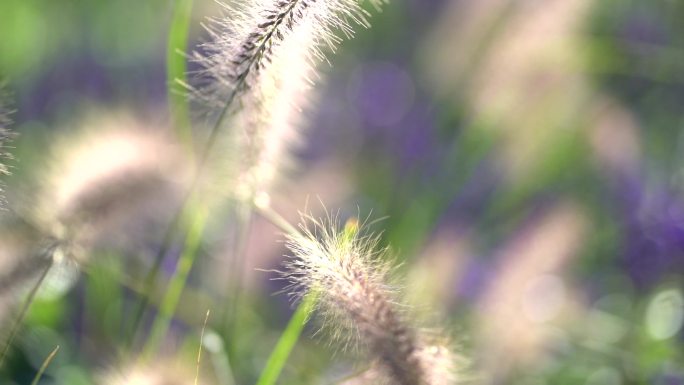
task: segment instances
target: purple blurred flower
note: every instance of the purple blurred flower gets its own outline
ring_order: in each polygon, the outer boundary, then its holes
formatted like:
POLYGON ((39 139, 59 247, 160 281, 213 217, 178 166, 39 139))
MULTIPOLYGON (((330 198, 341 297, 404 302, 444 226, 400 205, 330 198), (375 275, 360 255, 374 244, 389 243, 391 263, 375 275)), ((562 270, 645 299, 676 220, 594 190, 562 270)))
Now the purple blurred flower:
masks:
POLYGON ((414 103, 415 89, 413 81, 407 72, 394 63, 386 62, 371 62, 361 67, 355 75, 354 79, 350 85, 348 97, 351 105, 356 108, 363 121, 373 128, 389 128, 399 123, 409 111, 414 103))
POLYGON ((679 196, 673 191, 660 184, 650 189, 641 178, 635 176, 624 179, 620 184, 623 188, 618 188, 619 204, 618 209, 623 222, 624 248, 622 263, 637 287, 644 289, 656 284, 667 274, 684 271, 684 204, 679 196))

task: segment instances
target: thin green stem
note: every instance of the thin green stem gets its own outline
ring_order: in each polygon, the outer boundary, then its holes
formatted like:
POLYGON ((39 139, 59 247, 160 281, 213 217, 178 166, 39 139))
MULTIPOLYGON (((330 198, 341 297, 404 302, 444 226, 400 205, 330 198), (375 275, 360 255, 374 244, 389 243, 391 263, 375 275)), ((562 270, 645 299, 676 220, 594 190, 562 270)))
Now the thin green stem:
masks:
POLYGON ((188 231, 186 237, 182 253, 178 260, 174 274, 170 281, 159 308, 159 312, 154 321, 149 338, 144 348, 144 357, 148 358, 158 350, 168 330, 171 321, 178 305, 184 287, 187 281, 188 276, 195 262, 208 215, 207 208, 198 205, 192 212, 189 219, 188 231))
MULTIPOLYGON (((175 0, 172 19, 169 31, 166 60, 167 68, 168 100, 171 116, 178 140, 185 145, 189 156, 193 155, 193 141, 192 128, 187 97, 180 84, 187 84, 187 67, 184 53, 187 49, 190 20, 192 12, 193 0, 175 0)), ((136 332, 143 317, 145 310, 149 305, 151 294, 157 280, 162 262, 168 251, 178 230, 179 221, 187 203, 187 198, 192 194, 188 193, 172 219, 165 233, 161 248, 157 253, 152 267, 144 279, 144 293, 137 306, 126 337, 126 344, 129 348, 134 342, 136 332)), ((192 185, 189 190, 195 190, 192 185)))
POLYGON ((244 261, 244 252, 246 248, 249 237, 249 232, 251 227, 252 213, 250 207, 239 202, 236 207, 236 216, 238 220, 236 224, 236 238, 233 243, 234 248, 231 257, 229 288, 229 300, 224 313, 223 324, 226 330, 228 336, 227 353, 231 358, 231 362, 235 363, 237 358, 235 342, 238 331, 239 311, 242 292, 244 261))
MULTIPOLYGON (((187 44, 188 20, 192 5, 191 0, 177 0, 172 26, 169 37, 169 45, 167 53, 169 85, 176 84, 179 78, 183 83, 186 76, 186 65, 183 57, 181 63, 177 53, 179 49, 183 50, 187 44)), ((227 116, 231 106, 245 85, 247 76, 245 75, 238 80, 225 101, 199 155, 199 160, 196 164, 196 171, 187 193, 183 200, 178 213, 184 212, 187 208, 190 197, 194 196, 205 165, 216 141, 220 127, 227 116)), ((169 227, 154 266, 146 278, 147 291, 136 314, 130 335, 134 335, 138 327, 145 309, 149 303, 150 292, 153 287, 158 275, 159 267, 176 233, 179 229, 178 222, 182 215, 176 214, 169 227)), ((170 314, 165 316, 162 311, 161 317, 155 319, 151 336, 145 346, 146 354, 158 348, 158 344, 165 333, 170 321, 170 314)), ((176 99, 175 93, 171 86, 169 92, 170 102, 176 124, 182 124, 187 123, 187 132, 190 128, 187 100, 176 99)), ((280 23, 276 23, 269 32, 266 39, 257 47, 257 51, 262 51, 280 23)), ((191 133, 184 133, 185 129, 179 129, 179 137, 183 139, 192 138, 191 133)), ((248 61, 248 69, 257 61, 257 55, 248 61)), ((168 291, 164 299, 171 302, 170 296, 168 291)), ((165 307, 163 302, 160 311, 165 307)), ((166 306, 171 307, 169 302, 166 306)))
POLYGON ((149 305, 151 301, 152 292, 155 286, 161 267, 162 263, 170 248, 175 234, 180 223, 180 218, 182 215, 182 211, 177 211, 165 233, 162 245, 156 254, 152 268, 148 272, 143 282, 143 288, 142 295, 138 303, 131 323, 127 333, 127 337, 126 345, 130 348, 135 340, 136 333, 141 322, 146 309, 149 305))
POLYGON ((255 207, 259 213, 266 219, 286 233, 293 235, 299 234, 298 230, 279 214, 269 206, 259 206, 255 206, 255 207))
POLYGON ((32 385, 38 385, 39 382, 47 368, 52 361, 56 355, 60 347, 58 344, 55 349, 49 354, 39 369, 31 384, 32 385))
POLYGON ((308 319, 309 315, 316 305, 317 297, 315 294, 309 293, 303 299, 295 311, 288 324, 273 350, 259 379, 256 385, 274 385, 277 380, 301 334, 308 319))
POLYGON ((204 336, 209 317, 210 313, 210 310, 207 310, 203 326, 201 330, 199 345, 198 352, 196 370, 196 377, 195 375, 194 385, 198 385, 200 373, 201 357, 201 355, 203 347, 204 336))
POLYGON ((50 270, 53 265, 52 255, 56 246, 54 246, 48 251, 50 258, 36 283, 32 288, 23 304, 21 309, 11 328, 7 341, 0 356, 0 366, 1 368, 12 344, 14 339, 18 333, 39 289, 44 281, 50 270))
POLYGON ((168 97, 170 110, 174 127, 179 140, 186 145, 190 153, 192 153, 193 141, 188 103, 186 95, 180 84, 187 84, 186 74, 187 72, 186 59, 183 53, 187 50, 189 25, 192 12, 193 0, 175 0, 173 15, 168 38, 167 53, 167 66, 168 97))
MULTIPOLYGON (((199 154, 199 160, 196 164, 196 171, 187 193, 183 199, 180 207, 169 226, 153 267, 148 274, 145 280, 146 291, 137 309, 129 336, 129 346, 133 342, 135 333, 138 328, 145 310, 149 304, 152 289, 157 280, 159 268, 179 228, 178 223, 188 204, 190 197, 194 195, 202 175, 204 168, 218 136, 219 129, 228 113, 230 107, 245 84, 246 76, 239 79, 226 99, 210 132, 208 137, 199 154)), ((181 82, 187 84, 185 59, 182 55, 178 55, 178 50, 184 50, 187 45, 188 24, 192 6, 192 0, 177 0, 172 25, 169 35, 169 46, 167 52, 167 59, 169 86, 169 99, 175 123, 178 128, 179 138, 187 143, 192 140, 191 127, 188 110, 188 105, 185 96, 181 97, 173 90, 173 85, 181 82)), ((262 42, 256 50, 261 50, 266 46, 266 42, 262 42)), ((256 56, 249 61, 248 66, 252 66, 256 60, 256 56)), ((275 25, 268 37, 275 31, 275 25)))

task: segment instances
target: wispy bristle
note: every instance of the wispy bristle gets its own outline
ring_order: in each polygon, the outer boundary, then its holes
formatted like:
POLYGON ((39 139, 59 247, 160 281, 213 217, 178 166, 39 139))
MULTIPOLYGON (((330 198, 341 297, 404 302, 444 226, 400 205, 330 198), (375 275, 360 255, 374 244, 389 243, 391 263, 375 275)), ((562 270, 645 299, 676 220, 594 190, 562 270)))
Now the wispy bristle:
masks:
POLYGON ((412 327, 407 320, 397 299, 396 290, 388 282, 390 268, 385 261, 386 249, 378 248, 378 237, 364 234, 355 223, 348 224, 342 231, 333 219, 322 220, 306 217, 304 224, 300 225, 301 234, 288 236, 287 245, 294 255, 288 263, 288 270, 285 274, 293 284, 291 288, 296 296, 314 292, 319 299, 319 308, 324 316, 324 325, 338 337, 350 339, 354 343, 365 347, 377 364, 375 370, 382 374, 383 383, 401 385, 438 385, 451 383, 451 355, 443 354, 443 350, 435 350, 420 329, 412 327))
MULTIPOLYGON (((358 0, 255 0, 239 2, 236 6, 223 5, 226 15, 212 20, 207 26, 211 40, 203 45, 204 53, 195 53, 195 58, 203 67, 202 77, 204 81, 199 90, 206 100, 218 107, 224 107, 236 96, 257 84, 259 75, 271 66, 274 59, 281 54, 286 55, 292 53, 282 49, 282 45, 301 29, 310 27, 309 32, 310 41, 304 46, 310 58, 325 59, 324 46, 333 51, 341 39, 336 33, 340 32, 346 37, 351 37, 353 33, 353 25, 368 26, 367 14, 361 7, 358 0)), ((374 4, 378 5, 383 1, 373 0, 374 4)))
POLYGON ((296 32, 292 33, 287 41, 282 42, 281 49, 287 53, 273 58, 270 67, 261 73, 259 82, 251 92, 241 99, 241 110, 236 113, 231 121, 235 126, 237 154, 239 158, 235 160, 235 166, 238 171, 237 182, 239 195, 249 198, 261 192, 269 192, 272 183, 278 179, 280 173, 292 165, 289 148, 301 141, 300 137, 303 114, 311 98, 311 79, 315 75, 306 47, 310 39, 312 27, 309 23, 302 23, 296 32))
MULTIPOLYGON (((217 115, 217 129, 229 128, 233 134, 231 151, 236 163, 235 180, 239 195, 249 197, 268 189, 270 184, 288 163, 287 148, 298 140, 299 116, 307 100, 315 65, 324 60, 326 50, 333 51, 343 37, 352 37, 354 25, 367 26, 367 12, 362 9, 358 0, 255 0, 239 2, 236 6, 223 5, 227 16, 211 20, 207 28, 212 39, 203 45, 203 53, 195 53, 194 57, 203 69, 199 74, 193 93, 217 115)), ((377 7, 383 0, 372 0, 377 7)))
MULTIPOLYGON (((5 175, 9 174, 9 168, 5 162, 6 160, 11 159, 11 154, 8 147, 13 135, 9 128, 12 122, 10 118, 11 112, 9 97, 4 90, 4 84, 0 81, 0 175, 5 175)), ((3 207, 5 200, 2 183, 0 186, 0 207, 3 207)))
POLYGON ((43 234, 39 233, 20 218, 13 216, 11 212, 7 211, 0 216, 0 346, 5 340, 7 331, 4 322, 11 320, 9 316, 15 311, 20 298, 29 285, 50 262, 50 251, 54 244, 48 239, 43 238, 43 234))

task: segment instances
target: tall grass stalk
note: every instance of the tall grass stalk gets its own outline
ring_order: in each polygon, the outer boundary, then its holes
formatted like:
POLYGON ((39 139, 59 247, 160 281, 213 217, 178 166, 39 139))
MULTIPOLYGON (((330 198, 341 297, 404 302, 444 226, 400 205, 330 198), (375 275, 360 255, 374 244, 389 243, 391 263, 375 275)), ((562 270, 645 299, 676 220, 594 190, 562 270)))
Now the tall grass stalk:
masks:
POLYGON ((160 345, 168 330, 169 326, 179 302, 181 295, 189 274, 197 257, 199 247, 208 216, 208 209, 204 206, 200 204, 190 205, 189 223, 187 227, 188 230, 181 255, 178 260, 174 273, 169 283, 158 310, 158 314, 153 323, 149 338, 145 344, 143 357, 149 359, 159 349, 160 345))
MULTIPOLYGON (((270 355, 257 383, 257 385, 271 385, 275 384, 299 338, 307 322, 309 316, 315 307, 318 300, 315 293, 304 297, 295 310, 289 322, 270 355)), ((299 235, 299 231, 275 211, 270 206, 266 200, 263 199, 255 201, 255 207, 261 215, 283 231, 291 236, 299 235)))
POLYGON ((235 362, 237 354, 236 347, 237 336, 239 332, 239 309, 241 308, 244 262, 243 254, 246 248, 249 237, 253 217, 251 207, 246 205, 239 201, 235 206, 235 232, 237 239, 233 241, 232 254, 230 260, 229 282, 228 284, 229 292, 227 297, 228 301, 223 313, 222 324, 225 328, 227 347, 227 353, 231 358, 231 362, 235 362))
MULTIPOLYGON (((189 26, 192 13, 193 0, 175 0, 173 8, 173 14, 168 38, 166 62, 167 72, 168 101, 172 122, 179 142, 184 144, 189 156, 193 153, 193 139, 188 100, 181 85, 187 83, 187 71, 186 58, 184 53, 187 49, 189 26)), ((127 338, 127 345, 130 346, 133 342, 136 331, 148 305, 152 289, 156 283, 161 265, 176 232, 177 223, 181 215, 182 208, 175 215, 166 231, 161 248, 156 255, 153 265, 144 280, 144 293, 135 311, 127 338)))
POLYGON ((181 143, 185 144, 190 154, 193 150, 193 138, 188 101, 183 88, 181 84, 187 84, 186 76, 187 70, 185 53, 187 49, 189 28, 193 5, 193 0, 175 0, 173 10, 173 15, 168 38, 167 53, 166 61, 167 65, 168 100, 173 124, 175 128, 177 136, 181 143))
POLYGON ((177 211, 171 221, 165 232, 165 234, 160 247, 157 251, 154 260, 153 265, 147 273, 143 281, 141 296, 136 307, 133 314, 132 321, 128 327, 125 346, 129 348, 132 347, 140 325, 147 309, 151 302, 153 291, 158 281, 158 278, 162 265, 164 259, 170 250, 177 231, 179 231, 180 219, 183 215, 183 211, 177 211))
POLYGON ((0 355, 0 368, 1 368, 8 354, 12 344, 19 331, 28 312, 40 288, 51 269, 54 264, 53 255, 57 247, 56 245, 49 247, 48 251, 49 259, 36 282, 31 289, 23 303, 19 312, 12 325, 6 342, 0 355))
POLYGON ((256 385, 274 385, 283 369, 307 322, 309 315, 315 307, 317 300, 316 295, 313 293, 304 297, 296 309, 276 345, 271 353, 256 385))
POLYGON ((203 326, 201 330, 197 359, 196 366, 196 372, 195 376, 194 385, 198 385, 200 374, 200 369, 202 353, 204 337, 205 332, 209 318, 210 314, 210 310, 207 310, 203 326))
MULTIPOLYGON (((173 125, 179 142, 185 145, 188 155, 192 156, 194 142, 188 102, 187 97, 182 85, 187 84, 187 69, 185 53, 187 49, 189 28, 193 5, 193 0, 175 0, 173 10, 173 15, 168 38, 166 62, 167 72, 168 101, 173 125)), ((188 200, 186 197, 172 219, 165 233, 161 248, 157 252, 153 265, 144 279, 144 290, 135 312, 127 337, 127 343, 129 347, 133 344, 138 327, 144 315, 145 310, 149 305, 152 291, 156 284, 163 259, 167 254, 175 236, 178 231, 179 222, 188 200)), ((191 196, 189 191, 187 197, 191 196)))

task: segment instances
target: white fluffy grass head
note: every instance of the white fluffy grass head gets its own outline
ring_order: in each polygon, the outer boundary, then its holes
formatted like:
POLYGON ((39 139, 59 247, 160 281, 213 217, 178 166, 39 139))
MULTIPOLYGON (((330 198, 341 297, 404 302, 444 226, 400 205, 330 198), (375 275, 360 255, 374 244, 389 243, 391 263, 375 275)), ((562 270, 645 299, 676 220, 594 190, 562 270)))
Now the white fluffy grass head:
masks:
MULTIPOLYGON (((289 52, 283 48, 292 37, 297 35, 300 29, 307 29, 309 37, 306 42, 302 41, 307 57, 317 61, 325 58, 324 49, 334 50, 341 40, 340 33, 344 36, 352 37, 354 25, 368 26, 368 15, 358 0, 241 0, 230 5, 223 3, 224 15, 211 19, 207 26, 211 39, 203 45, 203 53, 194 53, 194 59, 204 68, 200 73, 198 95, 211 106, 222 109, 238 95, 249 90, 259 82, 259 75, 271 66, 274 59, 282 55, 288 56, 289 52)), ((374 5, 379 6, 384 0, 371 0, 374 5)))
POLYGON ((221 148, 228 148, 220 154, 219 165, 229 164, 228 174, 224 179, 230 181, 229 194, 241 200, 249 200, 261 193, 268 193, 278 183, 281 176, 291 170, 296 165, 291 154, 291 149, 302 143, 302 133, 306 123, 304 118, 311 102, 315 98, 311 79, 316 75, 307 57, 306 46, 311 35, 309 25, 302 25, 281 47, 288 53, 273 58, 268 68, 262 71, 259 82, 253 86, 252 90, 239 99, 239 105, 227 120, 229 135, 221 136, 221 148))
POLYGON ((434 344, 434 340, 423 330, 412 326, 408 316, 408 309, 400 303, 397 287, 390 283, 391 266, 387 260, 388 254, 387 248, 380 247, 379 236, 367 234, 356 220, 349 221, 342 229, 335 215, 320 219, 305 215, 298 234, 289 234, 286 245, 293 254, 287 263, 288 270, 283 274, 291 281, 290 293, 295 296, 314 295, 318 301, 317 309, 323 316, 323 327, 331 332, 335 345, 357 346, 368 353, 369 359, 375 362, 372 376, 382 379, 379 383, 397 385, 440 385, 453 383, 454 356, 450 349, 434 344))
MULTIPOLYGON (((317 64, 325 59, 325 51, 333 51, 343 36, 351 37, 354 25, 367 26, 368 14, 356 0, 242 0, 230 5, 223 4, 224 15, 210 20, 207 26, 211 39, 203 45, 203 51, 193 54, 202 69, 195 78, 192 94, 206 106, 217 123, 213 130, 228 130, 231 134, 222 148, 228 148, 228 162, 218 162, 232 165, 225 179, 230 181, 230 193, 239 199, 249 200, 260 193, 268 192, 281 174, 294 164, 289 153, 290 147, 300 141, 300 129, 302 125, 302 113, 307 107, 317 64)), ((371 0, 376 7, 384 0, 371 0)))
POLYGON ((38 204, 31 208, 30 215, 46 233, 74 247, 74 252, 103 235, 112 240, 119 238, 123 224, 136 222, 161 210, 168 210, 167 205, 180 197, 188 182, 192 168, 178 145, 167 140, 160 130, 125 113, 115 114, 94 113, 78 123, 78 128, 55 139, 50 149, 43 174, 37 176, 39 187, 38 204))
POLYGON ((300 234, 288 234, 286 245, 293 255, 286 263, 287 270, 284 274, 291 283, 287 292, 297 300, 308 294, 316 295, 318 299, 317 309, 324 317, 323 325, 330 331, 336 343, 347 348, 363 342, 356 338, 359 326, 375 331, 377 323, 364 297, 371 295, 384 301, 392 302, 397 290, 394 286, 388 283, 392 266, 387 262, 388 250, 379 246, 379 236, 367 234, 355 219, 350 220, 342 227, 336 215, 330 215, 325 218, 317 218, 304 214, 299 226, 300 234))

